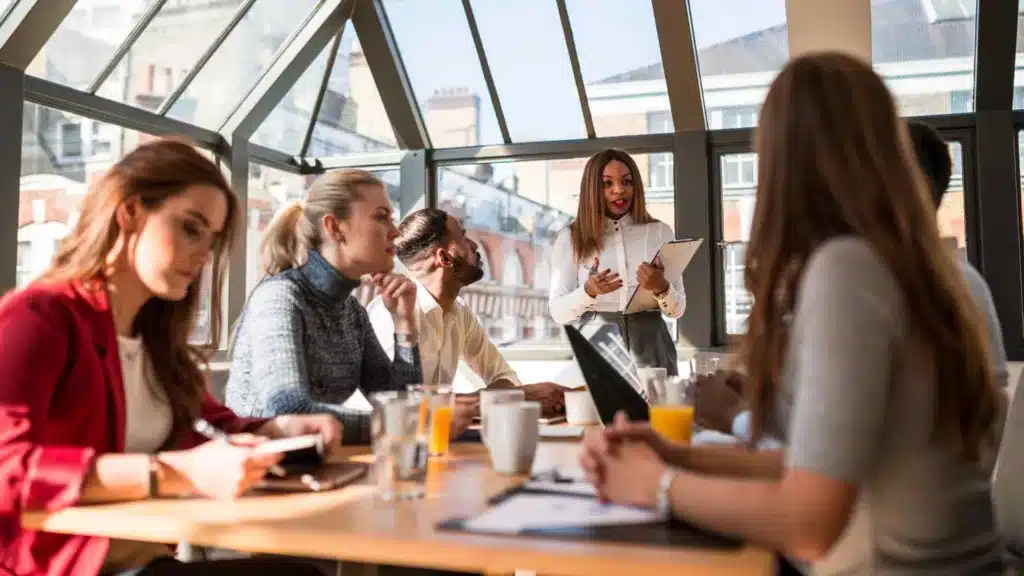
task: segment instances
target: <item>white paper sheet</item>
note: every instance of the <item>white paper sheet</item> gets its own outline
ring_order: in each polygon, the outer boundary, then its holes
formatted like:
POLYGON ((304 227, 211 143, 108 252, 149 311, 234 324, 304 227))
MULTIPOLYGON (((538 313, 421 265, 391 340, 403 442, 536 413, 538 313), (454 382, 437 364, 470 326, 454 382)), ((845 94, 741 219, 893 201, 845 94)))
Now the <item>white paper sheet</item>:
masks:
POLYGON ((597 497, 597 492, 593 485, 587 482, 556 482, 548 480, 534 480, 526 483, 526 488, 533 490, 539 490, 597 497))
POLYGON ((581 426, 559 425, 548 425, 540 424, 540 438, 582 438, 585 429, 581 426))
POLYGON ((663 522, 666 518, 654 511, 623 506, 602 504, 596 499, 573 496, 521 493, 512 496, 465 523, 465 528, 472 531, 508 534, 517 534, 530 529, 545 529, 653 523, 663 522))

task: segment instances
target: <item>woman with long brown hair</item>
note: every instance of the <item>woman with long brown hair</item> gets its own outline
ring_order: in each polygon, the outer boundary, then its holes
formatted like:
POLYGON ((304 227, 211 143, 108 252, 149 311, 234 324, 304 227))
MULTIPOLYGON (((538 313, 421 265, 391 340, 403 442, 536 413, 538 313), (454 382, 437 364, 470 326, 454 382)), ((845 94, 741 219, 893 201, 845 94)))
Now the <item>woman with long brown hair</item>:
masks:
POLYGON ((680 447, 653 434, 647 426, 620 421, 607 432, 588 436, 583 463, 605 499, 660 508, 708 529, 736 536, 812 564, 817 574, 1001 574, 1001 543, 991 506, 989 477, 992 452, 999 426, 999 391, 992 374, 981 320, 939 235, 926 180, 915 162, 904 124, 886 87, 868 63, 837 53, 807 55, 790 62, 769 88, 756 135, 760 181, 747 262, 747 285, 754 293, 754 305, 740 355, 750 380, 746 392, 758 431, 772 431, 788 442, 785 455, 680 447))
POLYGON ((576 220, 556 237, 551 256, 551 284, 549 302, 553 319, 560 324, 574 324, 578 327, 608 324, 616 326, 638 367, 662 367, 674 376, 678 371, 675 343, 662 317, 679 318, 684 313, 686 301, 682 278, 666 278, 663 265, 654 257, 663 244, 674 239, 674 233, 668 225, 653 218, 647 210, 641 174, 633 158, 622 150, 608 149, 596 154, 587 162, 581 183, 578 210, 576 220), (659 308, 631 314, 623 314, 634 291, 639 285, 654 294, 659 308))
MULTIPOLYGON (((212 262, 213 282, 211 309, 220 310, 221 283, 239 212, 236 199, 217 166, 184 141, 163 139, 143 144, 112 167, 87 193, 75 228, 61 244, 49 271, 25 289, 8 295, 0 303, 0 486, 0 565, 10 573, 89 576, 129 571, 139 574, 188 574, 203 566, 176 564, 168 547, 158 544, 30 531, 20 528, 20 514, 35 510, 53 511, 76 504, 191 495, 232 498, 256 484, 279 457, 255 453, 253 447, 264 438, 321 432, 330 443, 340 437, 339 425, 330 417, 287 416, 272 420, 240 419, 209 396, 200 367, 204 351, 187 341, 198 312, 201 271, 212 262), (204 442, 191 428, 198 417, 233 435, 232 440, 204 442)), ((312 570, 283 560, 259 560, 204 567, 219 573, 312 570)), ((218 315, 213 315, 212 342, 220 341, 218 315)))

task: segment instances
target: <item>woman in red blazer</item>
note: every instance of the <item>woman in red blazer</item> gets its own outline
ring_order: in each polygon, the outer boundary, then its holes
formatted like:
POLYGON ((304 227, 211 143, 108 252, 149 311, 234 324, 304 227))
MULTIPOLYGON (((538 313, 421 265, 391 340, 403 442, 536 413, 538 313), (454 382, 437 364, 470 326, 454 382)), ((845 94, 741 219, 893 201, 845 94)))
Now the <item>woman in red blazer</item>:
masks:
MULTIPOLYGON (((22 530, 20 514, 34 510, 53 511, 76 504, 186 495, 235 498, 261 479, 277 457, 255 454, 252 447, 264 438, 320 432, 330 443, 340 438, 340 425, 331 416, 285 416, 270 420, 241 419, 217 403, 205 390, 200 350, 188 343, 198 305, 201 270, 213 262, 212 310, 217 311, 227 255, 239 213, 237 201, 218 168, 183 141, 159 140, 140 146, 115 165, 85 197, 76 227, 60 246, 51 268, 40 280, 0 301, 0 502, 0 574, 92 576, 130 571, 134 574, 317 573, 310 566, 285 560, 256 559, 233 563, 180 564, 169 557, 169 549, 160 545, 22 530), (231 441, 207 441, 190 430, 199 416, 234 436, 231 441)), ((212 342, 219 342, 219 315, 214 312, 212 342)))

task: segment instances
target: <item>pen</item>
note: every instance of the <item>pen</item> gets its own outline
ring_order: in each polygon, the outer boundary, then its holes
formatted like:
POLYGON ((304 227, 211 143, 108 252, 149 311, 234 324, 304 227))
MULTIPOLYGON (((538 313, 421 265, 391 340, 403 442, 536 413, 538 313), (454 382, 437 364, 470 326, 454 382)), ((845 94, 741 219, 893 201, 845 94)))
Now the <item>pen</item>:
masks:
MULTIPOLYGON (((205 437, 212 440, 221 440, 230 443, 230 435, 212 425, 212 424, 203 418, 199 418, 193 421, 193 430, 205 437)), ((286 471, 278 465, 274 465, 269 468, 269 472, 274 475, 280 477, 287 477, 286 471)))

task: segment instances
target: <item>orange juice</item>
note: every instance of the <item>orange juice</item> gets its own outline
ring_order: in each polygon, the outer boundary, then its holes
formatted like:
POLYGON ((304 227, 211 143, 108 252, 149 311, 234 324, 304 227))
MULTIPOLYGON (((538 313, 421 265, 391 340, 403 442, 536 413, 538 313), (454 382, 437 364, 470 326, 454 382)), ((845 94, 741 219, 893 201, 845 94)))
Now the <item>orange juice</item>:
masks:
POLYGON ((450 427, 453 416, 453 408, 448 405, 434 407, 432 411, 432 422, 431 431, 428 448, 428 453, 432 455, 443 455, 447 453, 449 446, 450 427))
POLYGON ((652 405, 649 410, 650 416, 650 423, 653 429, 666 438, 674 441, 688 444, 690 442, 694 417, 694 410, 692 406, 680 405, 652 405))

